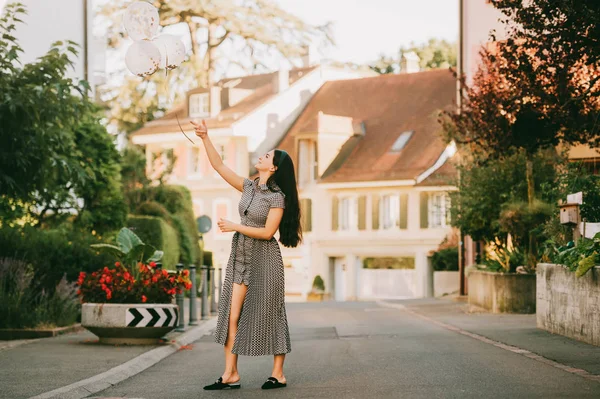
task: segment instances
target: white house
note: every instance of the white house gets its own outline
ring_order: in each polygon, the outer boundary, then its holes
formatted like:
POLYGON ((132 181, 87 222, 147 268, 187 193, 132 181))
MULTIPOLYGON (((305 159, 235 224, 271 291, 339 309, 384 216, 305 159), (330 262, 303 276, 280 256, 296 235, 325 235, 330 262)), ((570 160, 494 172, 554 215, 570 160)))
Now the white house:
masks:
MULTIPOLYGON (((284 260, 291 268, 288 289, 303 299, 310 290, 314 277, 319 274, 325 282, 325 289, 336 300, 425 297, 433 295, 433 277, 429 257, 450 232, 448 205, 455 171, 449 160, 454 153, 454 146, 445 146, 439 135, 441 127, 437 119, 440 110, 454 108, 455 84, 452 74, 447 69, 422 72, 329 82, 318 91, 278 146, 291 154, 297 166, 304 230, 304 244, 295 249, 283 249, 284 260)), ((458 277, 453 284, 458 288, 458 277)))
POLYGON ((194 134, 189 121, 195 119, 206 119, 211 138, 226 164, 240 175, 247 176, 252 174, 257 157, 275 147, 313 96, 326 81, 357 78, 364 75, 343 69, 310 64, 307 58, 304 67, 264 74, 222 79, 212 89, 210 93, 202 87, 188 92, 184 103, 176 107, 163 117, 148 123, 141 129, 132 134, 133 143, 145 146, 149 172, 152 168, 154 154, 172 151, 177 159, 174 171, 168 183, 184 185, 191 190, 196 216, 207 215, 213 220, 213 229, 204 238, 206 248, 213 251, 215 263, 219 266, 225 266, 230 252, 231 234, 219 233, 216 223, 220 217, 239 221, 237 206, 240 195, 218 176, 211 168, 200 141, 194 134), (180 124, 195 144, 190 143, 180 130, 180 124))

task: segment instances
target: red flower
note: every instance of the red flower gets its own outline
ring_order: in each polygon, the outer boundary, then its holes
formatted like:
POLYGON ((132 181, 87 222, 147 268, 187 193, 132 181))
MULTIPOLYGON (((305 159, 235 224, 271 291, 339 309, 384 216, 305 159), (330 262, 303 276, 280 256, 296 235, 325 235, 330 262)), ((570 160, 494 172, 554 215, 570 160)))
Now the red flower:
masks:
POLYGON ((118 260, 116 263, 115 261, 115 266, 117 267, 121 266, 121 264, 118 260))
POLYGON ((162 271, 163 276, 166 276, 164 277, 168 276, 168 271, 164 269, 162 271))
POLYGON ((147 300, 147 297, 144 295, 142 295, 142 301, 144 304, 147 300))
POLYGON ((109 272, 109 271, 108 267, 104 267, 103 272, 105 273, 109 272))
POLYGON ((150 261, 149 266, 153 268, 156 267, 156 263, 155 262, 151 262, 150 261))
POLYGON ((188 275, 189 277, 189 270, 184 270, 183 273, 183 275, 187 277, 188 275))
POLYGON ((80 289, 77 291, 77 295, 81 295, 81 291, 80 289))
POLYGON ((192 288, 192 283, 186 283, 185 286, 186 289, 188 290, 192 288))
POLYGON ((112 279, 110 276, 106 276, 106 280, 105 278, 106 283, 111 283, 112 279))
POLYGON ((158 277, 157 276, 153 276, 152 278, 152 282, 155 283, 158 281, 158 277))

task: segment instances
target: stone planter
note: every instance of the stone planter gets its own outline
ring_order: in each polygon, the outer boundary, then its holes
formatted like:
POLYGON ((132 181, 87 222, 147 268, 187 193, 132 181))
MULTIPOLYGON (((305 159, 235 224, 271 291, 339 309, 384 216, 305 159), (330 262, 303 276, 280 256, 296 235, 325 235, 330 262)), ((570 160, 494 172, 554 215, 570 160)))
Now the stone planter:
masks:
POLYGON ((319 302, 324 300, 328 300, 330 299, 330 295, 329 293, 319 292, 312 292, 312 291, 307 294, 307 299, 306 297, 307 302, 319 302))
POLYGON ((434 296, 438 297, 455 293, 460 290, 460 276, 458 271, 433 271, 434 287, 434 296))
POLYGON ((98 303, 83 303, 82 308, 82 326, 99 337, 101 343, 112 344, 155 344, 159 342, 160 338, 175 328, 177 324, 178 312, 177 304, 120 304, 98 303))
POLYGON ((538 264, 536 269, 537 279, 537 309, 536 316, 538 328, 557 334, 582 341, 593 345, 600 346, 600 267, 594 267, 583 276, 579 277, 562 265, 550 264, 538 264))
POLYGON ((471 271, 468 277, 468 304, 477 306, 495 313, 523 313, 527 314, 536 312, 536 276, 532 274, 497 273, 484 271, 471 271))

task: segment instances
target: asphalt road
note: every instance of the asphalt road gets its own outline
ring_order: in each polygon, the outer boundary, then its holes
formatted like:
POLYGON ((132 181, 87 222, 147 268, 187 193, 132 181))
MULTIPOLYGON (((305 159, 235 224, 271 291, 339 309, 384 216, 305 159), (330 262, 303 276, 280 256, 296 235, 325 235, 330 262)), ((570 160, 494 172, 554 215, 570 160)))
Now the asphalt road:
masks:
POLYGON ((241 398, 265 397, 298 398, 600 398, 600 382, 592 381, 449 330, 398 309, 381 307, 372 302, 351 302, 347 303, 326 302, 322 303, 292 303, 287 305, 292 341, 292 352, 286 357, 285 372, 288 383, 286 388, 265 392, 259 388, 271 371, 272 357, 240 357, 239 368, 242 379, 241 390, 209 392, 202 390, 202 386, 212 382, 221 375, 224 363, 222 347, 213 342, 213 336, 205 336, 188 349, 182 350, 140 374, 92 397, 164 398, 210 398, 214 397, 241 398))

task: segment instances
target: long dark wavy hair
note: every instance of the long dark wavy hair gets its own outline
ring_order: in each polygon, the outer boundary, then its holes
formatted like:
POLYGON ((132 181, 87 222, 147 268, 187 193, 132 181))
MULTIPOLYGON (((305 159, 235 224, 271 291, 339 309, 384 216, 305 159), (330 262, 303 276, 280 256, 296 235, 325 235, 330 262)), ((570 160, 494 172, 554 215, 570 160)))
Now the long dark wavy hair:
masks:
POLYGON ((285 207, 282 219, 279 227, 280 237, 279 241, 286 247, 295 247, 302 242, 302 232, 300 220, 300 210, 298 192, 295 171, 293 161, 286 152, 276 149, 274 152, 273 163, 277 168, 274 174, 269 177, 267 184, 269 186, 274 182, 281 190, 285 195, 285 207))

